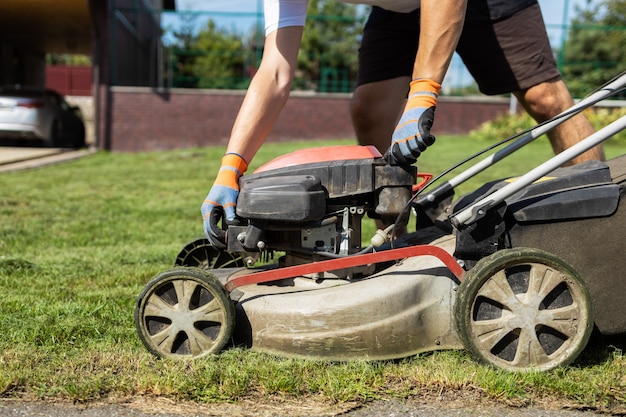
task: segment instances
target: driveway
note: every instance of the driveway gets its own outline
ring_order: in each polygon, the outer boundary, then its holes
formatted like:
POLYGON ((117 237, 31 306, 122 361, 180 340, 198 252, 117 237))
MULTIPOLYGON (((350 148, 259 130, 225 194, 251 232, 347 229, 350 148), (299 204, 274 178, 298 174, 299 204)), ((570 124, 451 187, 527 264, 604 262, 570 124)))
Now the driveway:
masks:
POLYGON ((0 172, 4 172, 35 168, 55 163, 71 160, 88 154, 92 152, 88 149, 75 150, 71 149, 35 147, 26 147, 0 146, 0 172))

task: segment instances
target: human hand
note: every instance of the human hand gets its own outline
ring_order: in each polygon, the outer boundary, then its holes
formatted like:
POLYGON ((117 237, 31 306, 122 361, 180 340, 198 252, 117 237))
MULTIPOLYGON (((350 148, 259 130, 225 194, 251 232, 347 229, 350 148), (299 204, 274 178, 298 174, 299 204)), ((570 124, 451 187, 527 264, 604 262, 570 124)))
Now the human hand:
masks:
POLYGON ((434 81, 427 79, 418 79, 411 82, 407 102, 401 118, 392 136, 392 144, 386 155, 389 162, 395 165, 412 165, 426 148, 434 143, 435 138, 430 132, 434 119, 434 114, 441 85, 434 81))
POLYGON ((204 231, 209 240, 215 245, 223 244, 223 234, 217 224, 222 215, 222 210, 225 221, 231 221, 235 219, 235 211, 236 203, 239 192, 239 179, 247 169, 247 163, 241 156, 235 153, 227 153, 222 159, 222 164, 214 183, 201 207, 201 212, 203 217, 204 231))

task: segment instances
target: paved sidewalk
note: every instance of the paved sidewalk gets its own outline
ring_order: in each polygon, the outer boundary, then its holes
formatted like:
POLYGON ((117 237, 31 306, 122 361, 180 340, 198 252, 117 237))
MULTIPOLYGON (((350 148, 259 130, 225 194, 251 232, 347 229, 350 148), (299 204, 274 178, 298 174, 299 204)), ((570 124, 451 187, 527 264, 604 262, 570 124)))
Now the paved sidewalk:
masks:
POLYGON ((0 172, 4 172, 35 168, 47 165, 66 161, 78 158, 94 152, 88 149, 75 150, 71 149, 55 148, 40 148, 20 147, 0 146, 0 172))

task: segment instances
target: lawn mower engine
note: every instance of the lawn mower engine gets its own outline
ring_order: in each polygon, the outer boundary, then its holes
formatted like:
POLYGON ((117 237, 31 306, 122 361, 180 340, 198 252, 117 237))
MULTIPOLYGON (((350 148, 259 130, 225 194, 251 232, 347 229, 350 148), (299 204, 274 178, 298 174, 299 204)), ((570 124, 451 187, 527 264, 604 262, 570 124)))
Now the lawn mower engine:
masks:
MULTIPOLYGON (((224 245, 227 252, 240 254, 246 265, 251 266, 264 254, 279 250, 286 253, 279 261, 279 266, 292 266, 327 258, 341 257, 361 252, 361 225, 363 216, 394 222, 409 201, 416 178, 415 167, 390 166, 375 147, 344 146, 302 150, 290 153, 263 166, 253 173, 240 178, 240 191, 236 207, 237 220, 226 226, 224 245)), ((355 272, 351 271, 324 272, 319 278, 344 278, 355 272)))

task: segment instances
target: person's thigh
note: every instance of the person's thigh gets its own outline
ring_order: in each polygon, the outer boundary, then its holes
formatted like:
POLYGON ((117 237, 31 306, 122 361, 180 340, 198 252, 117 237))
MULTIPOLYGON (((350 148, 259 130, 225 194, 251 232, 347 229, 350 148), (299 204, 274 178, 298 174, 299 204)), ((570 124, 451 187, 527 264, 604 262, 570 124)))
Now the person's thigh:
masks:
POLYGON ((482 92, 489 95, 502 94, 529 88, 537 84, 559 78, 560 74, 555 62, 539 6, 535 5, 524 9, 506 18, 493 21, 488 18, 468 16, 457 50, 482 92))
POLYGON ((393 132, 404 106, 409 77, 398 77, 386 80, 376 81, 360 85, 355 89, 351 102, 351 115, 358 142, 362 145, 374 145, 381 153, 385 152, 390 145, 393 132))
POLYGON ((357 81, 357 86, 373 82, 382 81, 399 77, 411 76, 416 53, 419 35, 419 12, 405 13, 392 12, 374 6, 363 30, 362 41, 359 50, 359 63, 357 81))

